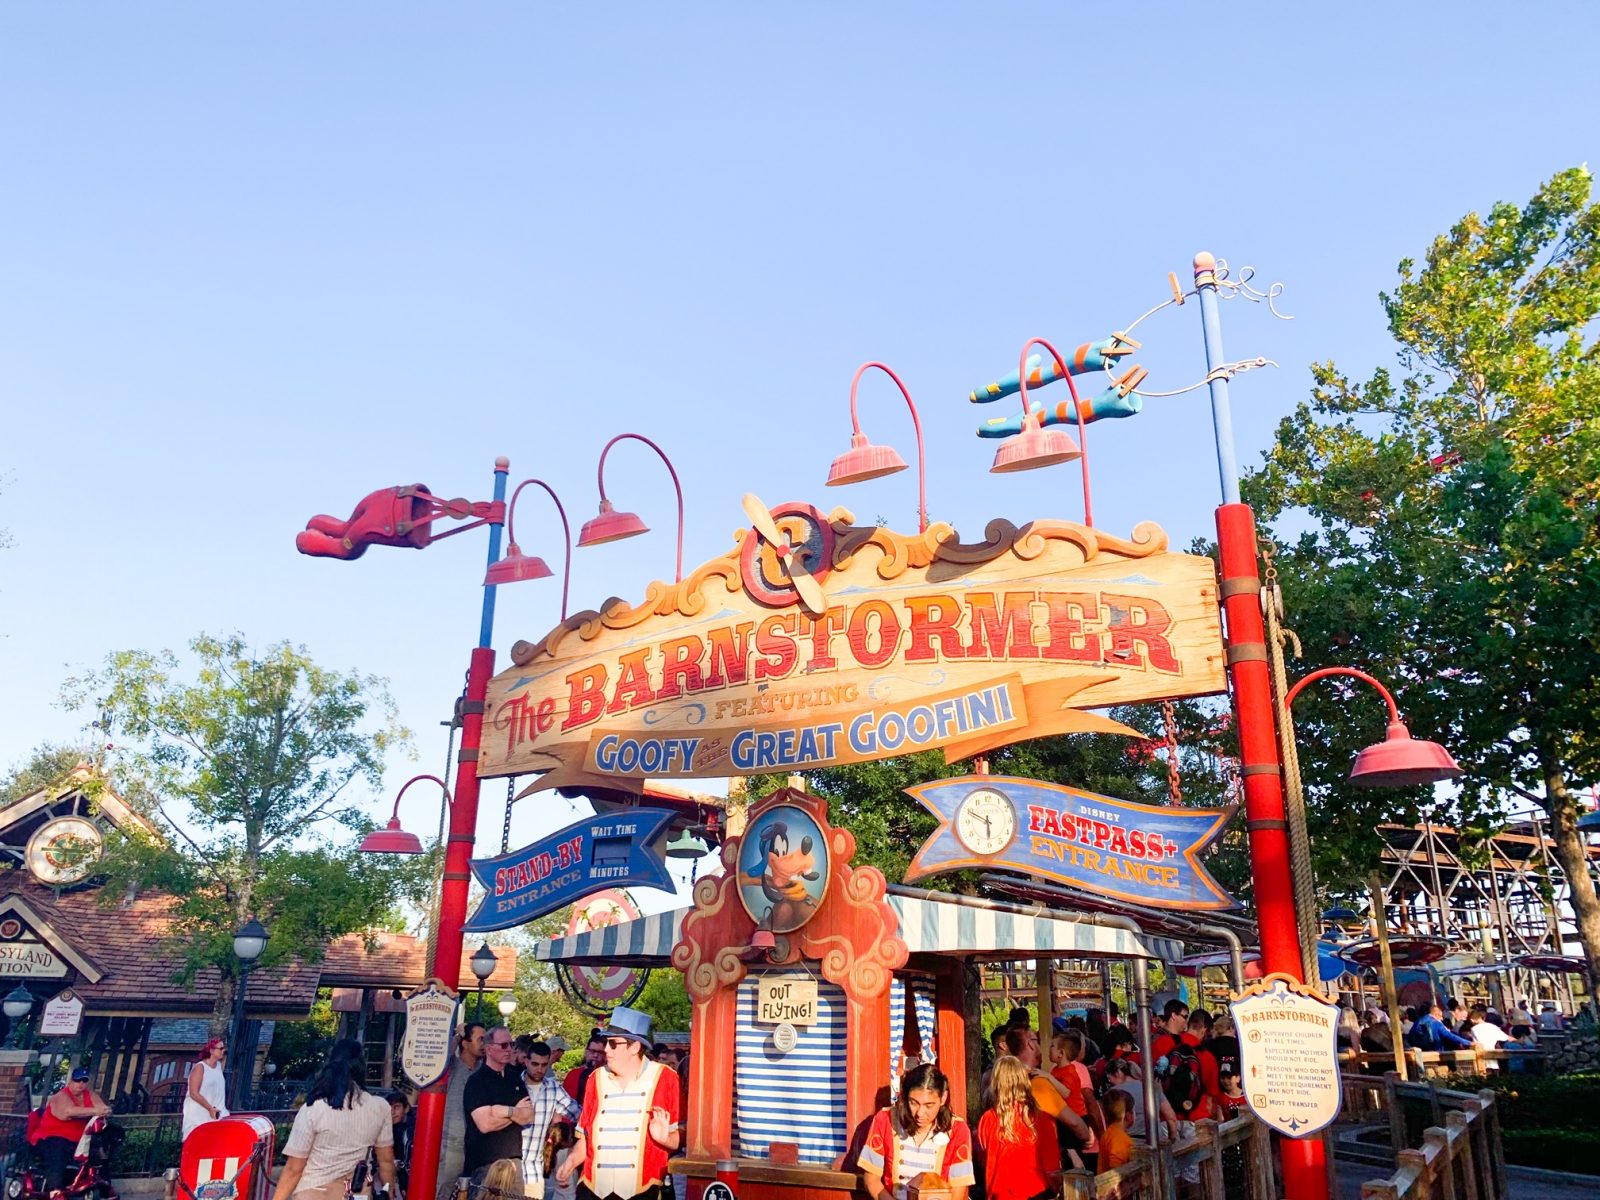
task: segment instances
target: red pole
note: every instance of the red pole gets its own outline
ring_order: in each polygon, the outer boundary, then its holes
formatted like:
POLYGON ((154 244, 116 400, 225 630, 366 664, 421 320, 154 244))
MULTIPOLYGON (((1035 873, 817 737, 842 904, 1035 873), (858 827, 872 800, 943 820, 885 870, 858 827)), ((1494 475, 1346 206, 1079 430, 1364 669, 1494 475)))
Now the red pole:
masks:
MULTIPOLYGON (((1241 502, 1221 505, 1216 511, 1227 658, 1239 744, 1254 895, 1264 972, 1281 972, 1303 981, 1301 949, 1293 892, 1282 773, 1260 595, 1255 526, 1251 509, 1241 502)), ((1290 1200, 1328 1200, 1325 1148, 1320 1137, 1301 1139, 1282 1138, 1280 1150, 1285 1196, 1290 1200)))
MULTIPOLYGON (((494 651, 482 647, 473 649, 465 698, 461 747, 452 802, 432 974, 454 989, 459 987, 463 938, 462 927, 467 915, 468 890, 479 794, 477 767, 488 684, 493 674, 494 651)), ((410 1172, 411 1193, 423 1200, 436 1194, 448 1076, 420 1094, 417 1106, 415 1135, 410 1172)))

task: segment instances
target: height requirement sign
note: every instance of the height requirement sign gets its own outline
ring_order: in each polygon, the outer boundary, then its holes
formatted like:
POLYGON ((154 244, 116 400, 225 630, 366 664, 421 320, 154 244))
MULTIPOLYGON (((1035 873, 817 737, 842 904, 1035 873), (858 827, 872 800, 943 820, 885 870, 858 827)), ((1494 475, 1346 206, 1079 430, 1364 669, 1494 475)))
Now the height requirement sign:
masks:
POLYGON ((1168 552, 1166 535, 1153 524, 1140 525, 1128 541, 1068 521, 990 522, 981 542, 964 543, 942 522, 915 536, 854 523, 850 512, 789 503, 768 511, 746 497, 756 527, 738 532, 734 547, 674 584, 654 583, 636 607, 621 600, 569 617, 538 643, 517 642, 510 667, 491 682, 479 773, 484 777, 542 773, 534 788, 639 784, 647 777, 709 777, 867 761, 939 746, 955 761, 1025 738, 1068 732, 1137 732, 1085 708, 1221 692, 1225 684, 1214 566, 1204 557, 1168 552))

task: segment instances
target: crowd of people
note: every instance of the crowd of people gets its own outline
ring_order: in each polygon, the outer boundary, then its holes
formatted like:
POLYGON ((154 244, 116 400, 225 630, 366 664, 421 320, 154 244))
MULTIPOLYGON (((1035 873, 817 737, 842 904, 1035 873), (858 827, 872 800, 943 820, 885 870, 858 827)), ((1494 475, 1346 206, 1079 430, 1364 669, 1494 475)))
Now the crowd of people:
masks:
MULTIPOLYGON (((1448 1003, 1408 1007, 1401 1012, 1400 1037, 1403 1046, 1424 1051, 1522 1049, 1537 1049, 1539 1033, 1560 1032, 1566 1021, 1553 1002, 1544 1002, 1537 1017, 1532 1013, 1529 1000, 1518 1001, 1507 1017, 1484 1005, 1467 1006, 1453 997, 1448 1003)), ((1357 1015, 1351 1007, 1342 1007, 1339 1030, 1340 1048, 1387 1054, 1395 1049, 1395 1037, 1386 1014, 1371 1006, 1357 1015)), ((1494 1070, 1496 1063, 1487 1063, 1485 1069, 1494 1070)))
MULTIPOLYGON (((919 1064, 902 1078, 895 1102, 875 1116, 856 1162, 872 1200, 905 1200, 911 1182, 927 1171, 942 1177, 959 1200, 980 1180, 987 1200, 1029 1200, 1059 1191, 1060 1174, 1066 1169, 1112 1170, 1131 1161, 1135 1145, 1147 1138, 1142 1050, 1113 1003, 1108 1012, 1092 1008, 1085 1017, 1055 1018, 1045 1043, 1026 1009, 1017 1008, 991 1033, 992 1064, 982 1076, 980 1112, 975 1131, 951 1111, 947 1078, 932 1064, 919 1064)), ((1238 1042, 1227 1014, 1216 1017, 1174 998, 1163 1006, 1150 1053, 1159 1089, 1155 1105, 1161 1140, 1192 1134, 1193 1122, 1205 1119, 1228 1120, 1244 1111, 1246 1103, 1240 1079, 1238 1042)), ((1224 1161, 1225 1171, 1243 1172, 1242 1155, 1237 1162, 1224 1161)))

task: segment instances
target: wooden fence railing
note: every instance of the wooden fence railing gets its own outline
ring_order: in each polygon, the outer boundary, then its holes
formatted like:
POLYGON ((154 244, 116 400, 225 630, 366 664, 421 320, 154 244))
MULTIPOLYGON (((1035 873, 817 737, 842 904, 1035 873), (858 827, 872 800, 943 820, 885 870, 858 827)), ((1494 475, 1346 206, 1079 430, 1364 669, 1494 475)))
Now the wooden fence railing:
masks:
POLYGON ((1277 1195, 1268 1129, 1248 1114, 1223 1123, 1210 1120, 1195 1122, 1193 1135, 1162 1147, 1154 1158, 1141 1148, 1133 1161, 1121 1167, 1095 1175, 1087 1171, 1067 1171, 1064 1181, 1063 1200, 1163 1200, 1177 1191, 1172 1182, 1185 1175, 1194 1177, 1182 1193, 1197 1200, 1272 1200, 1277 1195))
POLYGON ((1439 1088, 1431 1083, 1402 1083, 1393 1071, 1380 1076, 1345 1075, 1346 1120, 1353 1115, 1386 1116, 1397 1167, 1390 1177, 1362 1183, 1362 1200, 1507 1200, 1508 1190, 1498 1114, 1493 1091, 1483 1090, 1474 1094, 1439 1088), (1407 1108, 1420 1109, 1425 1115, 1420 1147, 1411 1146, 1407 1108))
MULTIPOLYGON (((1535 1049, 1497 1050, 1466 1049, 1439 1051, 1426 1051, 1410 1048, 1404 1052, 1413 1079, 1454 1074, 1480 1074, 1502 1071, 1523 1074, 1544 1074, 1547 1056, 1544 1047, 1535 1049)), ((1396 1068, 1393 1051, 1380 1052, 1341 1052, 1339 1057, 1343 1070, 1364 1073, 1380 1073, 1396 1068)))

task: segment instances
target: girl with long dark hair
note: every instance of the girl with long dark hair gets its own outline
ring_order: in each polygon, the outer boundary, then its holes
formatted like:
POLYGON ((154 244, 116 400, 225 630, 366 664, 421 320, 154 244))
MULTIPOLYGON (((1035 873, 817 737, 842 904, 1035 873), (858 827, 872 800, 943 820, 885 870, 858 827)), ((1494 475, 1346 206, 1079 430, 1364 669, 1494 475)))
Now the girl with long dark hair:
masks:
POLYGON ((380 1178, 398 1195, 390 1106, 386 1099, 364 1089, 365 1063, 363 1046, 352 1038, 337 1042, 311 1084, 305 1105, 298 1111, 284 1148, 285 1164, 272 1200, 343 1200, 356 1166, 374 1152, 380 1178))
POLYGON ((903 1076, 896 1103, 876 1113, 857 1161, 871 1200, 906 1200, 908 1183, 928 1171, 943 1178, 950 1186, 953 1200, 964 1200, 975 1178, 970 1129, 949 1107, 948 1080, 935 1065, 925 1062, 903 1076))

